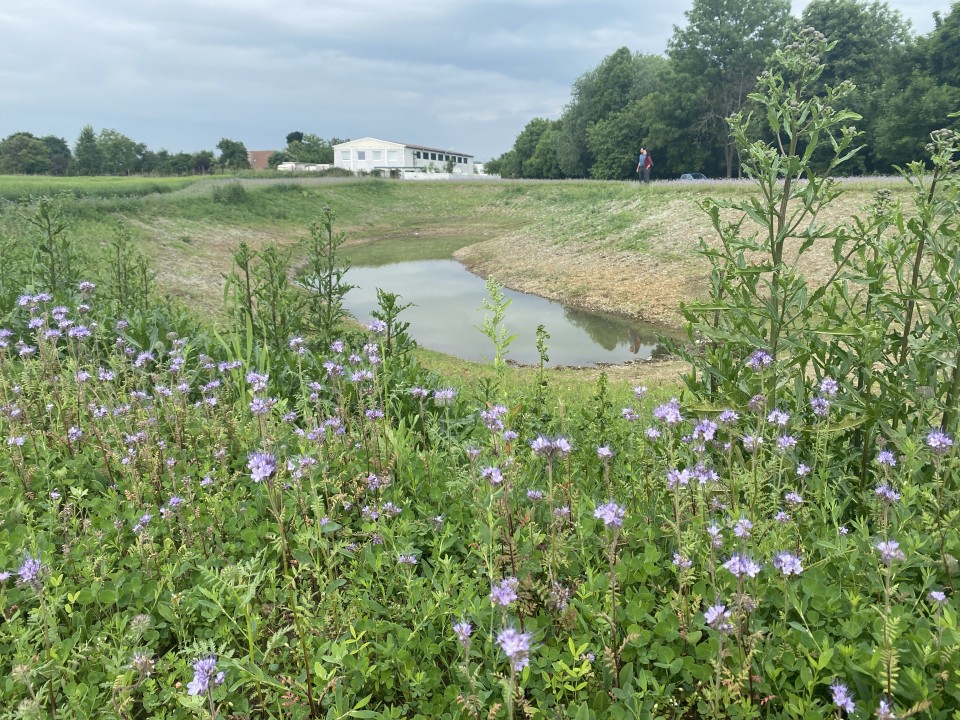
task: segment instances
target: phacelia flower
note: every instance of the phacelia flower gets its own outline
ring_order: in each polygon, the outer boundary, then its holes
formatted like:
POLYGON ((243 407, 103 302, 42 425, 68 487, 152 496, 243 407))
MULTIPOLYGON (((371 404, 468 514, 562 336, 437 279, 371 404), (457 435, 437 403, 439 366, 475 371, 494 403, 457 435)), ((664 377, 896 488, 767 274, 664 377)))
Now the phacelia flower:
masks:
POLYGON ((755 371, 759 371, 768 367, 773 363, 773 359, 771 355, 765 351, 760 349, 757 349, 748 357, 747 364, 750 369, 755 371))
POLYGON ((900 549, 898 541, 893 540, 879 542, 875 547, 881 553, 881 558, 886 564, 891 565, 896 560, 903 561, 905 558, 905 553, 900 549))
POLYGON ((774 557, 773 562, 774 567, 782 572, 784 576, 799 575, 803 570, 800 558, 788 552, 781 552, 774 557))
POLYGON ((731 612, 727 610, 725 604, 717 604, 710 607, 705 611, 704 615, 708 626, 722 633, 728 633, 732 632, 734 628, 730 620, 731 612))
POLYGON ((498 584, 493 586, 489 597, 495 605, 506 607, 518 599, 519 580, 514 577, 506 577, 498 584))
POLYGON ((223 683, 225 674, 217 671, 217 661, 216 657, 212 655, 198 660, 193 664, 194 674, 194 678, 188 685, 188 695, 205 695, 213 688, 223 683))
POLYGON ((832 693, 833 704, 840 710, 844 711, 849 715, 855 712, 856 707, 849 690, 845 684, 838 682, 830 686, 832 693))
POLYGON ((276 469, 276 458, 270 453, 257 451, 249 454, 247 466, 251 473, 251 479, 257 483, 267 479, 273 474, 276 469))
POLYGON ((470 644, 470 640, 472 633, 472 626, 468 622, 461 620, 461 621, 453 625, 453 631, 461 645, 468 649, 470 644))
POLYGON ((514 671, 519 671, 529 663, 529 658, 531 634, 519 632, 512 627, 508 627, 501 631, 497 637, 497 642, 501 649, 510 661, 514 671))
POLYGON ((39 591, 41 588, 41 581, 46 569, 41 560, 39 554, 35 559, 27 552, 23 563, 18 570, 18 584, 31 586, 34 590, 39 591))
POLYGON ((933 451, 936 455, 943 455, 949 452, 953 445, 953 441, 950 435, 938 429, 933 429, 927 434, 926 443, 933 451))
POLYGON ((721 566, 726 569, 737 578, 745 576, 752 578, 756 577, 762 567, 747 556, 742 554, 735 554, 721 566))
POLYGON ((594 517, 602 520, 607 527, 622 527, 624 516, 625 518, 625 510, 614 502, 610 502, 606 504, 597 506, 594 513, 594 517))
POLYGON ((897 461, 894 453, 888 450, 881 450, 877 455, 876 462, 880 465, 892 468, 897 466, 897 461))
POLYGON ((933 604, 938 605, 944 605, 947 601, 946 594, 942 591, 934 590, 929 592, 928 598, 933 604))

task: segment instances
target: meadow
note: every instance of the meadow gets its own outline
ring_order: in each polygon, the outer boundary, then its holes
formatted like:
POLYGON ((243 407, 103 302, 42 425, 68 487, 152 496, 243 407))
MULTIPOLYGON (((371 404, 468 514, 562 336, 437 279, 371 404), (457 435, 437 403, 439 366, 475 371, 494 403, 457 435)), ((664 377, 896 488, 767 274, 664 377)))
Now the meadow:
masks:
POLYGON ((960 391, 959 137, 947 131, 931 137, 931 162, 910 164, 901 179, 833 185, 828 174, 849 157, 851 117, 805 94, 818 75, 818 38, 805 37, 782 52, 757 97, 794 145, 751 140, 742 118, 731 121, 751 184, 502 183, 405 185, 387 181, 218 186, 144 197, 44 198, 5 207, 0 218, 0 559, 0 718, 694 718, 955 717, 960 708, 960 633, 955 592, 960 552, 957 432, 960 391), (682 305, 661 315, 687 327, 691 342, 676 345, 685 372, 658 388, 610 370, 577 375, 509 366, 508 308, 491 280, 484 327, 495 360, 481 369, 423 354, 410 341, 400 298, 383 291, 374 317, 350 320, 340 304, 350 257, 460 256, 508 274, 533 248, 553 262, 523 271, 542 287, 573 287, 571 264, 614 268, 571 296, 633 314, 653 296, 615 270, 625 261, 688 279, 682 305), (666 207, 683 227, 676 237, 649 233, 666 207), (819 139, 829 159, 797 150, 819 139), (294 280, 319 278, 310 295, 294 280))

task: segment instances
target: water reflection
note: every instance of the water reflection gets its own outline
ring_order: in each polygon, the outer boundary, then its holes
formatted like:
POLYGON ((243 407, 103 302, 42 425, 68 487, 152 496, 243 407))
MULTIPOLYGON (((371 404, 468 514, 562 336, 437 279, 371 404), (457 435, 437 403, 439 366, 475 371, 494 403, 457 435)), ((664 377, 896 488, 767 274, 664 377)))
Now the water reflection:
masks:
MULTIPOLYGON (((364 322, 377 307, 376 288, 399 294, 403 303, 415 303, 401 317, 410 323, 410 333, 421 346, 470 360, 487 361, 492 359, 492 344, 476 327, 484 321, 482 304, 486 296, 484 281, 453 260, 428 260, 371 267, 353 266, 345 279, 356 287, 345 296, 345 306, 358 319, 364 322)), ((552 337, 548 341, 550 365, 590 365, 656 357, 665 352, 657 342, 655 329, 618 316, 600 314, 566 306, 535 296, 505 289, 504 296, 511 301, 505 321, 508 330, 519 335, 509 348, 508 359, 524 364, 538 363, 535 330, 542 323, 552 337)))

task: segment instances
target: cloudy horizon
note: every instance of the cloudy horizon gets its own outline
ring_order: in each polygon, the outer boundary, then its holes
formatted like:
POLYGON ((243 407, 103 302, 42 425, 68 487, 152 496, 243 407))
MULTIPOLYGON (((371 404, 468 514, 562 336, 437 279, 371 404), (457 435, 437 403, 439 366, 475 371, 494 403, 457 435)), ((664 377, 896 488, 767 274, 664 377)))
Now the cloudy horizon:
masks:
MULTIPOLYGON (((249 150, 282 149, 287 133, 297 130, 327 138, 373 137, 456 150, 486 161, 509 149, 518 134, 532 117, 557 118, 568 101, 572 82, 621 46, 643 53, 663 53, 675 25, 683 25, 692 0, 672 4, 640 0, 424 0, 404 7, 387 0, 282 0, 164 0, 83 0, 7 0, 0 12, 0 24, 6 41, 0 49, 0 139, 18 131, 64 137, 72 146, 83 125, 116 130, 154 150, 195 151, 214 148, 222 137, 242 141, 249 150)), ((933 30, 932 12, 949 13, 949 0, 888 1, 910 22, 916 35, 933 30)), ((798 16, 807 2, 794 3, 793 14, 798 16)))

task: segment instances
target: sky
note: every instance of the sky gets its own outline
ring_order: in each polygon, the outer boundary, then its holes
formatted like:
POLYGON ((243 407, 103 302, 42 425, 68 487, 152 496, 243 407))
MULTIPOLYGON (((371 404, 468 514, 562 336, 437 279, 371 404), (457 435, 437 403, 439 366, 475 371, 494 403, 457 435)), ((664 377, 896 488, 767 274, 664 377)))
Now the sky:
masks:
MULTIPOLYGON (((1 0, 0 11, 0 139, 19 131, 64 137, 72 146, 83 125, 114 129, 155 150, 185 151, 212 150, 223 136, 244 143, 248 150, 281 150, 288 132, 296 130, 326 138, 373 137, 473 154, 479 162, 502 154, 532 117, 558 118, 575 80, 621 46, 645 53, 663 53, 675 25, 682 25, 693 0, 1 0)), ((933 30, 932 12, 949 13, 951 0, 887 0, 921 35, 933 30)), ((807 2, 793 2, 793 14, 798 16, 807 2)))

